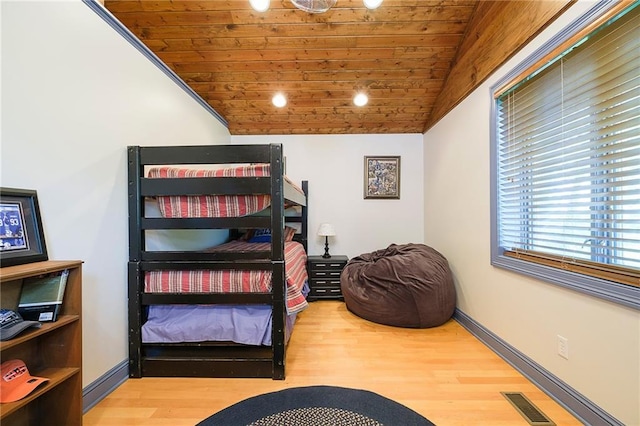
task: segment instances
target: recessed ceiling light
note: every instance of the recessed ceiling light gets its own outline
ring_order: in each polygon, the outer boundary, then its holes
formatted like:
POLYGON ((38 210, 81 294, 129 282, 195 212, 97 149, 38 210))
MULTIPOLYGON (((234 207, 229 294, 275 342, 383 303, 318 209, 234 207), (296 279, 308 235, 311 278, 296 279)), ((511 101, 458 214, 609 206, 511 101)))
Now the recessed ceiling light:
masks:
POLYGON ((354 97, 353 102, 354 104, 359 107, 364 106, 368 103, 368 97, 366 94, 362 93, 359 93, 354 97))
POLYGON ((367 7, 369 9, 375 9, 379 7, 382 4, 383 0, 363 0, 365 7, 367 7))
POLYGON ((273 96, 272 101, 273 105, 279 108, 283 107, 287 104, 287 100, 285 96, 281 93, 277 93, 277 94, 273 96))
POLYGON ((270 5, 270 0, 249 0, 249 2, 252 8, 258 12, 264 12, 268 10, 270 5))

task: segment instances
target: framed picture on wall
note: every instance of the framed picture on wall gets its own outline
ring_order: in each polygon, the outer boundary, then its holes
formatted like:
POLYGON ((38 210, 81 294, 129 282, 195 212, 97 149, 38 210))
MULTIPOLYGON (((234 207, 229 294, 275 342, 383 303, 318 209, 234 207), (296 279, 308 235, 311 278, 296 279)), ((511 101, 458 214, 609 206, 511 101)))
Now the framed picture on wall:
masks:
POLYGON ((400 199, 400 156, 364 156, 364 199, 400 199))
POLYGON ((8 188, 0 188, 0 266, 4 267, 48 260, 48 259, 36 190, 8 188))

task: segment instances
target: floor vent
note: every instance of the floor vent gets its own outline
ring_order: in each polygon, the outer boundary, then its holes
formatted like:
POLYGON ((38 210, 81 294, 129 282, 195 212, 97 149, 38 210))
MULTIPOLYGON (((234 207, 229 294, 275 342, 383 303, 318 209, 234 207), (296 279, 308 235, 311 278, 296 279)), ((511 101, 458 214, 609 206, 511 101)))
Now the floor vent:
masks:
POLYGON ((555 426, 555 423, 542 412, 520 392, 500 392, 517 410, 528 422, 531 426, 555 426))

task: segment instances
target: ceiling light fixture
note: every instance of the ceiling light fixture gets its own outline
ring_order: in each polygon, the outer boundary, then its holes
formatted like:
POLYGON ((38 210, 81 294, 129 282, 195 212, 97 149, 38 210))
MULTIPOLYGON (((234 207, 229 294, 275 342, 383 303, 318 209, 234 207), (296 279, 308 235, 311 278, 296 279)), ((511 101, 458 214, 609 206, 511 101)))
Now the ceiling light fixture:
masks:
POLYGON ((383 0, 363 0, 364 5, 369 9, 375 9, 379 7, 382 4, 383 0))
POLYGON ((368 96, 364 93, 357 93, 353 99, 353 103, 357 106, 360 107, 365 106, 368 102, 368 96))
POLYGON ((272 101, 273 105, 279 108, 286 106, 287 102, 287 100, 283 93, 278 93, 273 96, 272 101))
MULTIPOLYGON (((295 7, 309 13, 323 13, 334 7, 338 0, 291 0, 291 2, 295 7)), ((251 7, 258 12, 264 12, 268 10, 270 6, 270 0, 249 0, 251 7)), ((363 0, 365 7, 371 10, 376 9, 382 4, 383 0, 363 0)))
POLYGON ((323 13, 327 11, 336 4, 336 0, 291 0, 291 3, 298 8, 309 13, 323 13))
POLYGON ((258 12, 264 12, 268 10, 270 5, 270 0, 249 0, 249 2, 252 8, 258 12))

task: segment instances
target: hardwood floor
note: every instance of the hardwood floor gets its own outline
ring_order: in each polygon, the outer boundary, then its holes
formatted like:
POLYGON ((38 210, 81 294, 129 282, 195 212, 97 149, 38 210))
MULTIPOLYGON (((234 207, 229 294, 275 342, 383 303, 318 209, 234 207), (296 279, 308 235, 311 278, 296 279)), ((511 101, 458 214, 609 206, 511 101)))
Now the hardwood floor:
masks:
POLYGON ((84 415, 84 425, 172 425, 194 425, 215 412, 241 400, 263 393, 291 387, 315 385, 331 385, 369 390, 403 404, 420 413, 439 426, 527 426, 527 422, 499 392, 522 392, 542 411, 559 426, 582 425, 579 421, 454 321, 433 329, 403 329, 375 324, 352 315, 341 301, 317 301, 299 315, 287 352, 287 378, 283 381, 263 379, 152 378, 130 379, 84 415))

